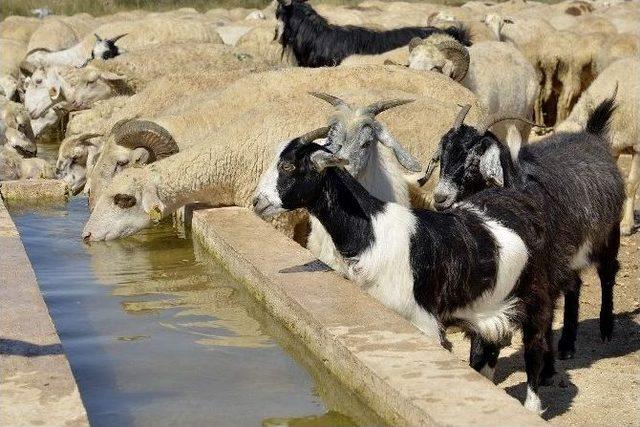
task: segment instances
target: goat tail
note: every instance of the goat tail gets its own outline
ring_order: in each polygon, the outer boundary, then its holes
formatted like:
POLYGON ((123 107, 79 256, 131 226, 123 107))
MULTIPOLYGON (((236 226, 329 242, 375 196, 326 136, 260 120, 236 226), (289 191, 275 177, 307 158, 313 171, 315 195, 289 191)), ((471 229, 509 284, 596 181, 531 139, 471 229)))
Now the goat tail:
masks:
POLYGON ((617 107, 615 100, 617 92, 617 83, 616 88, 612 96, 601 102, 590 115, 586 125, 586 131, 591 134, 602 138, 606 138, 608 134, 610 125, 611 117, 617 107))

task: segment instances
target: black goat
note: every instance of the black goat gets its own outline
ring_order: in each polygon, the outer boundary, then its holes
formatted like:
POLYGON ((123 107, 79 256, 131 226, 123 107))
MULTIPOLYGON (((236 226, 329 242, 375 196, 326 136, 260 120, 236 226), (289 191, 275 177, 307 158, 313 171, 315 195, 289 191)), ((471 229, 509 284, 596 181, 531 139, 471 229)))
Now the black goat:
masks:
MULTIPOLYGON (((611 115, 615 108, 614 99, 610 98, 599 105, 588 120, 586 131, 578 133, 558 133, 539 142, 521 148, 515 162, 511 158, 508 148, 499 142, 493 134, 465 125, 461 121, 443 136, 438 152, 432 160, 432 167, 437 160, 441 162, 440 179, 434 194, 436 209, 444 209, 490 186, 512 187, 533 196, 544 206, 546 227, 551 238, 550 247, 555 266, 549 274, 552 285, 565 292, 564 325, 559 345, 559 358, 564 359, 574 356, 578 321, 579 295, 582 282, 579 276, 580 270, 591 264, 596 264, 601 283, 602 295, 600 318, 600 329, 602 340, 610 340, 614 329, 613 306, 613 288, 619 266, 617 260, 620 238, 619 225, 625 194, 622 178, 604 138, 611 115)), ((429 167, 427 179, 433 168, 429 167)))
MULTIPOLYGON (((541 406, 537 393, 540 375, 545 362, 553 363, 553 353, 547 339, 557 292, 547 285, 546 268, 548 264, 543 211, 534 199, 517 190, 491 189, 477 194, 461 205, 445 213, 410 209, 395 203, 384 202, 370 195, 357 180, 341 167, 347 162, 323 147, 300 137, 286 144, 260 180, 253 203, 256 212, 265 218, 290 209, 304 208, 324 226, 347 265, 346 275, 388 307, 400 313, 428 335, 440 338, 445 325, 455 324, 480 337, 488 344, 496 348, 519 326, 523 328, 528 388, 525 407, 538 412, 541 406)), ((473 366, 484 373, 486 366, 495 367, 497 352, 481 353, 482 362, 473 366)))
POLYGON ((305 0, 278 0, 276 14, 279 24, 276 35, 283 48, 283 55, 286 48, 291 48, 299 66, 308 67, 337 66, 348 56, 356 54, 380 54, 408 44, 413 37, 426 38, 433 33, 447 33, 466 46, 471 45, 469 33, 465 28, 451 27, 444 30, 433 27, 408 27, 384 31, 380 31, 354 26, 340 26, 329 24, 327 20, 316 12, 305 0))

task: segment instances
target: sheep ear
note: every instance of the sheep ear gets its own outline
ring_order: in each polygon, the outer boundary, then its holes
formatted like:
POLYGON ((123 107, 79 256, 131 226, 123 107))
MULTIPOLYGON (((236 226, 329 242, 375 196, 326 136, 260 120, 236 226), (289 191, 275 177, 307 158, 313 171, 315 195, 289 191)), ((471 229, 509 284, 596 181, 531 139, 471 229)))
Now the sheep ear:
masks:
POLYGON ((416 47, 421 44, 423 40, 422 39, 418 37, 415 37, 411 39, 408 46, 410 52, 416 47))
POLYGON ((454 71, 454 66, 453 62, 449 60, 445 60, 445 63, 442 70, 442 73, 448 77, 452 78, 454 71))
POLYGON ((406 169, 413 172, 421 172, 423 169, 419 161, 414 157, 405 149, 400 144, 390 133, 384 126, 380 126, 376 131, 378 140, 385 146, 392 149, 396 158, 401 165, 406 169))
POLYGON ((338 157, 334 154, 331 153, 324 150, 318 150, 311 154, 310 159, 312 164, 317 172, 321 172, 325 169, 329 167, 344 166, 349 164, 348 160, 343 158, 338 157))
POLYGON ((148 214, 151 221, 155 223, 159 222, 162 218, 165 210, 165 206, 159 198, 158 196, 156 187, 153 185, 149 185, 143 190, 142 199, 142 206, 145 212, 148 214))
POLYGON ((52 86, 50 87, 49 88, 49 95, 52 100, 56 100, 60 97, 61 93, 61 88, 58 86, 52 86))
POLYGON ((146 148, 138 148, 134 149, 131 155, 131 163, 137 165, 146 165, 149 161, 149 156, 150 158, 149 152, 146 148))
POLYGON ((125 76, 123 76, 110 72, 105 71, 101 72, 100 77, 101 78, 108 81, 112 81, 125 80, 125 76))
POLYGON ((490 145, 481 157, 479 166, 480 172, 486 182, 492 185, 502 187, 504 186, 503 170, 500 159, 500 150, 495 143, 490 145))

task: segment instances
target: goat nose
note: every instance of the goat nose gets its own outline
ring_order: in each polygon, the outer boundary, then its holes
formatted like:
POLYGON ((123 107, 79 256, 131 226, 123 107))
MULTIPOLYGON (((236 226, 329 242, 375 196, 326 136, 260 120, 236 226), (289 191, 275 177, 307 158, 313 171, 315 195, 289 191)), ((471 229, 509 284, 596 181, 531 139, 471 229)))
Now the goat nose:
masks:
POLYGON ((434 196, 434 201, 437 203, 441 203, 445 202, 447 198, 446 195, 439 193, 435 193, 434 196))

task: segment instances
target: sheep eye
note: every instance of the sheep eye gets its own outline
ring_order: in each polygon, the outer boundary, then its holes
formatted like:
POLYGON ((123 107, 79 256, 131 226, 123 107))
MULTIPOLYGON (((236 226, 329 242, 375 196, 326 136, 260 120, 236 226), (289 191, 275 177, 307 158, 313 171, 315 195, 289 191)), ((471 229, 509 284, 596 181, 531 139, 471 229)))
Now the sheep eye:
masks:
POLYGON ((289 162, 284 162, 280 163, 280 170, 284 172, 291 172, 295 170, 295 165, 289 162))
POLYGON ((133 196, 125 194, 116 194, 114 197, 114 204, 123 209, 127 209, 133 207, 136 203, 136 198, 133 196))

